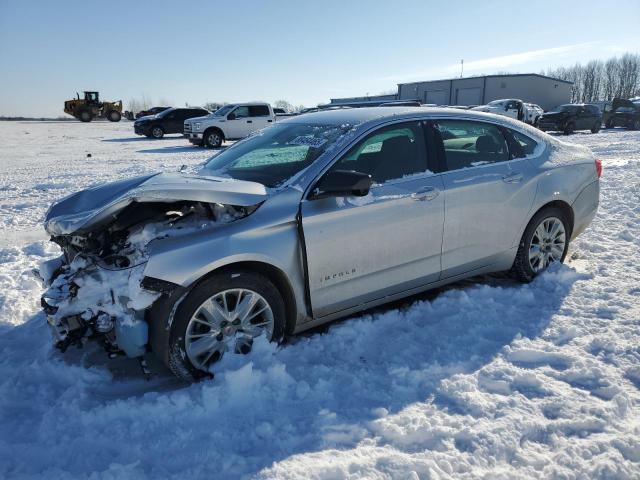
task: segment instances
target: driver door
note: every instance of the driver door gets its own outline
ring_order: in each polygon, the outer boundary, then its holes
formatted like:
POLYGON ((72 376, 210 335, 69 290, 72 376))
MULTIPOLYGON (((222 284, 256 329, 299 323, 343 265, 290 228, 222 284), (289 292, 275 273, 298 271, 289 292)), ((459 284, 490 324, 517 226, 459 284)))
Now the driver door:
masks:
POLYGON ((304 199, 301 206, 309 279, 309 285, 313 315, 317 318, 420 286, 438 280, 441 268, 440 262, 444 216, 444 197, 441 177, 428 171, 423 125, 418 121, 396 124, 378 129, 359 142, 332 166, 330 170, 353 170, 372 175, 374 184, 366 197, 332 197, 313 200, 304 199))
POLYGON ((241 139, 248 135, 250 132, 251 121, 249 107, 247 106, 239 106, 227 115, 227 124, 225 128, 225 135, 227 139, 241 139))

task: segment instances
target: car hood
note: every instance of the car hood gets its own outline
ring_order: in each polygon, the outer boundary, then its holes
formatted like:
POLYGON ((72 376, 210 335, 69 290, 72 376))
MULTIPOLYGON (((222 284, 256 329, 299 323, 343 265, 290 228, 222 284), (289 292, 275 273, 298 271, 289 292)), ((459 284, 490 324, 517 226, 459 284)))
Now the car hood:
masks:
POLYGON ((156 117, 155 113, 151 115, 148 115, 137 118, 135 122, 137 123, 138 122, 147 121, 152 119, 156 117))
POLYGON ((193 117, 188 119, 183 122, 185 123, 190 123, 201 122, 205 120, 211 120, 213 119, 208 116, 202 116, 198 117, 193 117))
POLYGON ((203 176, 187 175, 176 173, 157 173, 91 187, 64 198, 51 206, 45 217, 45 230, 51 235, 63 235, 84 233, 115 218, 116 214, 132 203, 192 201, 240 206, 251 206, 263 202, 267 197, 267 189, 260 183, 203 176))

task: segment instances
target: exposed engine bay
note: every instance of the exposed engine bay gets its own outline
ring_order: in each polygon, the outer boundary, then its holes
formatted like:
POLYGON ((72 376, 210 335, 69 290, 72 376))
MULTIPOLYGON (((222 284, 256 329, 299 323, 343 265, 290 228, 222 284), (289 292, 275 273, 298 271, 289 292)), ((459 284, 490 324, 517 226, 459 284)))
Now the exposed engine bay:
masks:
POLYGON ((40 265, 39 273, 47 288, 42 297, 41 302, 58 348, 63 352, 73 345, 81 346, 90 339, 101 343, 111 356, 125 354, 130 357, 139 357, 145 353, 148 342, 148 326, 145 319, 145 312, 162 294, 160 289, 144 288, 141 284, 144 277, 144 269, 149 257, 148 245, 155 240, 184 235, 234 221, 252 213, 258 206, 237 206, 191 201, 159 202, 132 203, 86 233, 77 234, 53 235, 50 239, 61 247, 63 255, 40 265))

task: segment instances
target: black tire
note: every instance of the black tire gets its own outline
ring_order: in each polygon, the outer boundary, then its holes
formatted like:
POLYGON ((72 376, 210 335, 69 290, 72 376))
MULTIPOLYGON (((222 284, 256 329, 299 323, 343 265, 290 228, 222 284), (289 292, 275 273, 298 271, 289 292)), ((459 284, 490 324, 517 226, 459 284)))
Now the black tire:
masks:
POLYGON ((632 125, 632 129, 635 130, 640 130, 640 119, 636 119, 633 123, 632 125))
POLYGON ((538 273, 534 272, 529 261, 529 251, 536 228, 546 219, 551 217, 555 217, 561 220, 565 230, 565 247, 560 262, 564 262, 569 246, 569 240, 571 236, 571 227, 566 215, 560 208, 550 207, 542 210, 536 213, 527 226, 522 236, 514 262, 510 270, 510 274, 517 280, 524 283, 528 283, 532 281, 538 273))
POLYGON ((224 141, 224 136, 220 130, 216 129, 208 129, 203 135, 203 146, 206 148, 219 148, 224 141))
POLYGON ((564 134, 567 135, 573 134, 575 130, 575 125, 574 123, 570 123, 566 125, 564 130, 564 134))
POLYGON ((90 111, 88 110, 81 110, 78 114, 78 119, 83 122, 86 123, 91 121, 93 117, 90 111))
POLYGON ((116 110, 112 110, 108 113, 107 117, 109 121, 114 122, 119 122, 121 119, 121 113, 116 110))
POLYGON ((185 336, 189 322, 196 311, 205 301, 217 293, 226 290, 237 288, 252 290, 262 296, 272 309, 274 321, 273 335, 270 341, 278 342, 282 340, 286 322, 284 301, 278 290, 269 279, 260 274, 245 270, 231 270, 227 272, 216 274, 199 283, 179 304, 173 317, 166 345, 153 345, 154 349, 165 362, 171 371, 179 378, 191 382, 211 377, 211 373, 196 368, 189 359, 185 345, 185 336), (162 351, 163 347, 169 351, 162 351))
POLYGON ((601 127, 601 123, 600 122, 596 122, 592 127, 591 129, 591 133, 594 134, 598 133, 599 132, 601 127))
POLYGON ((153 125, 150 130, 150 134, 152 138, 159 139, 163 138, 164 134, 165 134, 164 130, 161 126, 157 125, 153 125))

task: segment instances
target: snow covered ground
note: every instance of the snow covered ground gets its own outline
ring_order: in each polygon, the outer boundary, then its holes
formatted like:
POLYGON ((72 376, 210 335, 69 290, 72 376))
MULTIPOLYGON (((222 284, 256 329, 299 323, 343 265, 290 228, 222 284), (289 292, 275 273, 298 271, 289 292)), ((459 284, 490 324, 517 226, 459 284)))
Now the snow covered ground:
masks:
POLYGON ((131 123, 0 122, 0 478, 193 478, 376 479, 557 478, 640 478, 640 133, 620 130, 574 135, 569 140, 592 147, 604 164, 600 212, 592 225, 572 246, 569 261, 524 286, 499 277, 464 283, 333 325, 326 332, 300 336, 281 348, 259 342, 244 365, 228 358, 215 380, 189 386, 178 383, 159 367, 152 381, 142 379, 134 361, 107 360, 102 352, 92 347, 60 354, 52 349, 49 333, 39 307, 40 286, 28 271, 57 252, 45 239, 39 223, 51 201, 92 183, 135 175, 151 170, 172 170, 204 161, 212 152, 192 147, 178 136, 156 141, 133 135, 131 123))

